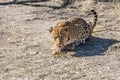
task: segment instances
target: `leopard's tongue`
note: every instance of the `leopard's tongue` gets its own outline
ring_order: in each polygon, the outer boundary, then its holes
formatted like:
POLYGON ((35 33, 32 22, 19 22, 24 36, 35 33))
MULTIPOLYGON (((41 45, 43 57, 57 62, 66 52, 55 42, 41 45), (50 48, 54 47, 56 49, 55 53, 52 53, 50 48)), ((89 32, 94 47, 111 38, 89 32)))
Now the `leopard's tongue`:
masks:
POLYGON ((62 46, 60 45, 57 47, 62 48, 62 46))

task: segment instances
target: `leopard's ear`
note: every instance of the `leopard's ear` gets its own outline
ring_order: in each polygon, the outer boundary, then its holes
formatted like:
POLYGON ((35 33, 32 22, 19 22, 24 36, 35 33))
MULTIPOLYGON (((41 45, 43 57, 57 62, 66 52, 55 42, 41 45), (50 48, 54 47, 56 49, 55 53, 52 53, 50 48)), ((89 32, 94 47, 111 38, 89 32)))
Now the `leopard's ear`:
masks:
POLYGON ((53 31, 53 27, 50 27, 49 32, 51 33, 53 31))

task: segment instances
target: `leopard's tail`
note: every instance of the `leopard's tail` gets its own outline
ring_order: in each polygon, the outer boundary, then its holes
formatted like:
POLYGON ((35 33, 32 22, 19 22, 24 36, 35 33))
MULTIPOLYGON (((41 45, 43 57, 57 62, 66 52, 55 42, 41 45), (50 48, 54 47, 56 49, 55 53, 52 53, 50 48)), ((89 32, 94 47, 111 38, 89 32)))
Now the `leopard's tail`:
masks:
POLYGON ((96 25, 98 17, 97 12, 93 9, 92 8, 88 14, 89 15, 94 15, 94 22, 92 24, 93 29, 96 25))

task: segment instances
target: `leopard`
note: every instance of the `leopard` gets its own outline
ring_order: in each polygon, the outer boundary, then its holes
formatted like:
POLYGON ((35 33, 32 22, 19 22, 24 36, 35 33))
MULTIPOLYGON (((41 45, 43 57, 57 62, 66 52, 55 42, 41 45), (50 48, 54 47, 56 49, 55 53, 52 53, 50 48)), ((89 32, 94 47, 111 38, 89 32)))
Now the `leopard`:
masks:
POLYGON ((97 22, 98 16, 96 10, 92 9, 88 11, 86 11, 87 16, 92 15, 94 16, 93 21, 93 22, 90 21, 88 22, 84 19, 80 17, 75 17, 63 20, 59 22, 54 26, 56 27, 50 27, 49 30, 50 35, 53 37, 55 46, 54 51, 53 49, 53 54, 59 54, 63 52, 67 49, 69 49, 73 50, 81 44, 85 44, 88 39, 90 38, 92 33, 93 33, 93 29, 95 28, 97 22), (67 46, 68 48, 65 47, 67 46))

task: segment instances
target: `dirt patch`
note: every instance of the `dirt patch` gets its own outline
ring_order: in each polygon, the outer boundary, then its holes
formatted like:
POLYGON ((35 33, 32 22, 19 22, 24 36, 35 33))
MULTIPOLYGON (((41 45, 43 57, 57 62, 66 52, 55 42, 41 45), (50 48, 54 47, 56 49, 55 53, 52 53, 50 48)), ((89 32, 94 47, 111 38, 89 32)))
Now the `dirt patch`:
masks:
MULTIPOLYGON (((84 15, 84 12, 81 7, 82 7, 81 3, 74 3, 77 4, 77 8, 75 4, 70 5, 73 7, 68 6, 67 8, 55 9, 51 7, 42 6, 34 6, 18 4, 12 4, 0 5, 0 60, 0 80, 90 80, 119 80, 120 78, 120 36, 120 26, 119 28, 120 22, 120 14, 119 5, 110 4, 104 3, 99 3, 92 6, 93 7, 97 10, 99 17, 95 31, 95 33, 93 33, 93 37, 84 45, 80 45, 75 52, 70 52, 66 54, 63 54, 58 57, 53 56, 51 48, 53 44, 52 39, 48 31, 49 27, 53 26, 58 22, 63 19, 68 18, 75 16, 81 17, 87 19, 85 20, 90 20, 91 18, 84 15)), ((39 2, 38 4, 44 5, 44 4, 48 5, 51 3, 49 2, 39 2)), ((0 0, 0 4, 6 2, 8 1, 0 0)))

